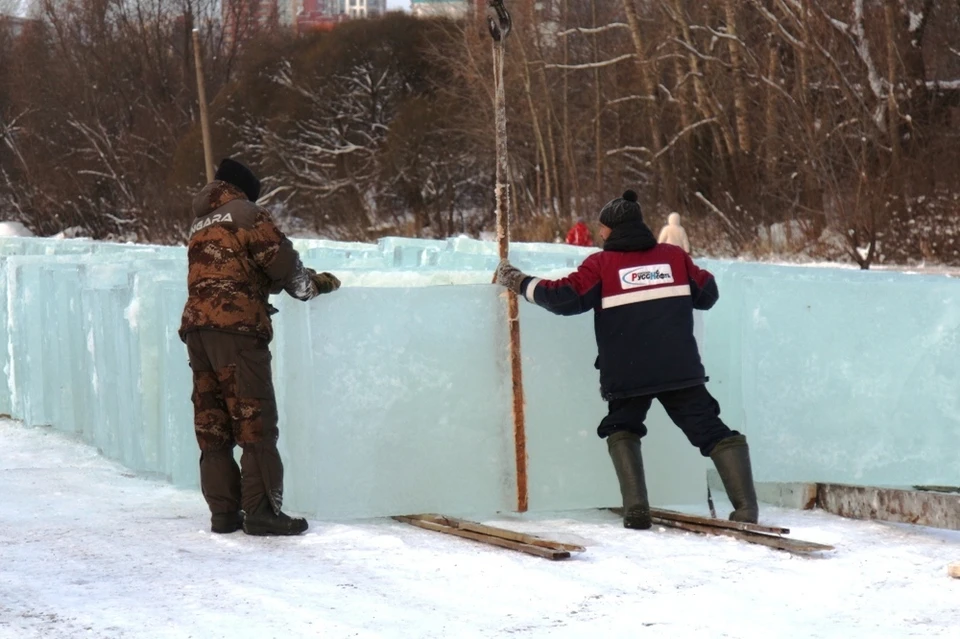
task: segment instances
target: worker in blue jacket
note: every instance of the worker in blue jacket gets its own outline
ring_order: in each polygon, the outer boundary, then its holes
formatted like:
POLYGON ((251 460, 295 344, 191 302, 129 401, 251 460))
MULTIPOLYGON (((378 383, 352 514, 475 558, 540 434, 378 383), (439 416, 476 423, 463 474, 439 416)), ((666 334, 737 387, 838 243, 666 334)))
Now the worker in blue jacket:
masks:
POLYGON ((648 432, 643 422, 654 399, 658 400, 689 441, 713 461, 734 507, 730 520, 757 523, 758 509, 746 436, 730 429, 720 418, 720 406, 705 387, 707 379, 694 335, 694 309, 708 310, 720 297, 713 274, 696 266, 684 249, 668 244, 659 244, 643 220, 636 192, 629 191, 607 203, 600 212, 599 236, 603 239, 603 251, 589 255, 576 272, 560 280, 537 279, 521 272, 504 259, 498 267, 496 281, 532 302, 558 315, 574 315, 593 310, 602 396, 610 410, 598 428, 598 436, 605 438, 620 483, 626 527, 644 529, 652 527, 641 453, 641 438, 648 432))

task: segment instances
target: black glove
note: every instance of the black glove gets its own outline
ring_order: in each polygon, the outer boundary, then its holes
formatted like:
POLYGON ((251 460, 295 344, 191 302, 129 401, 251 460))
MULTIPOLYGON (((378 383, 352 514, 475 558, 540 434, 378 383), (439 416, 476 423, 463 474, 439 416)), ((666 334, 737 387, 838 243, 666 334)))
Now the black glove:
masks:
POLYGON ((318 291, 318 294, 324 294, 333 292, 340 288, 341 283, 338 278, 328 272, 316 273, 315 272, 311 274, 311 278, 315 285, 318 291))
POLYGON ((522 283, 528 276, 516 268, 504 258, 499 264, 496 271, 495 282, 513 291, 519 295, 521 293, 522 283))

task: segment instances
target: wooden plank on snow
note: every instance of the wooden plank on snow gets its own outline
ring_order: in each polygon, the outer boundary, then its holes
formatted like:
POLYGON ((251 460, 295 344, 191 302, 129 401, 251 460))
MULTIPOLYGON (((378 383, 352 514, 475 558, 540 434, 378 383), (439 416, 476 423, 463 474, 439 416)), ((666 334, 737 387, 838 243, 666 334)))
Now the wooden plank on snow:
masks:
MULTIPOLYGON (((733 522, 723 519, 688 514, 670 510, 651 508, 651 516, 715 528, 724 528, 736 530, 741 530, 766 534, 789 534, 789 528, 739 522, 733 522)), ((607 509, 621 516, 624 510, 620 507, 614 507, 607 509)))
MULTIPOLYGON (((582 552, 586 550, 583 546, 545 539, 537 536, 456 518, 436 515, 435 522, 452 527, 498 537, 527 544, 539 546, 555 550, 563 550, 573 552, 582 552)), ((422 515, 419 517, 428 517, 422 515)))
POLYGON ((833 546, 818 543, 755 532, 702 525, 671 519, 661 518, 654 516, 652 521, 656 524, 702 534, 712 535, 727 536, 743 541, 795 553, 806 553, 835 550, 833 546))
POLYGON ((737 530, 781 535, 790 533, 790 528, 730 521, 725 519, 716 519, 661 509, 651 508, 651 516, 707 526, 737 530))
POLYGON ((553 560, 565 559, 570 557, 570 551, 561 549, 548 548, 543 546, 520 542, 502 537, 460 528, 443 524, 441 516, 431 515, 413 515, 411 516, 394 516, 395 520, 436 532, 448 534, 472 540, 553 560))

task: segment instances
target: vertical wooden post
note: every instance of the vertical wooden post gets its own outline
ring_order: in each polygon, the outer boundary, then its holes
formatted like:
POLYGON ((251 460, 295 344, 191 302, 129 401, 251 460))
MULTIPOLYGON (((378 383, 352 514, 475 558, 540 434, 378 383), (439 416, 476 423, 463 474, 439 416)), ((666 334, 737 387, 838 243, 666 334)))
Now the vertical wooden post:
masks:
MULTIPOLYGON (((504 7, 501 0, 488 0, 494 13, 487 18, 493 40, 493 52, 495 95, 496 168, 496 198, 497 234, 500 259, 507 259, 509 250, 509 217, 510 197, 509 190, 505 94, 503 81, 504 41, 510 29, 510 18, 504 7)), ((513 291, 507 291, 508 304, 509 354, 512 383, 512 407, 514 427, 517 494, 517 510, 524 513, 528 508, 528 493, 527 460, 519 323, 519 306, 517 296, 513 291)))
POLYGON ((205 168, 208 182, 212 182, 215 174, 212 153, 205 87, 199 36, 199 30, 193 29, 192 34, 196 71, 198 90, 198 97, 200 112, 202 134, 205 164, 205 168))

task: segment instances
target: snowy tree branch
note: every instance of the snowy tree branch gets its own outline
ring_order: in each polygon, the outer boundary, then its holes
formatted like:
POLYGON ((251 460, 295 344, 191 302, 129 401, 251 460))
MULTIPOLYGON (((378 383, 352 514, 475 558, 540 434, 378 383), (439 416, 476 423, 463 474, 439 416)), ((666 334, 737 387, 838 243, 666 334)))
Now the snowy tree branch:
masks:
POLYGON ((595 69, 613 65, 623 61, 632 59, 636 56, 633 53, 629 53, 607 60, 592 63, 576 64, 571 65, 563 64, 545 64, 543 68, 554 69, 564 69, 572 70, 595 69))
POLYGON ((618 29, 629 29, 629 26, 625 23, 611 23, 603 26, 594 28, 578 27, 565 30, 557 33, 557 37, 565 37, 574 34, 598 34, 609 30, 618 29))

